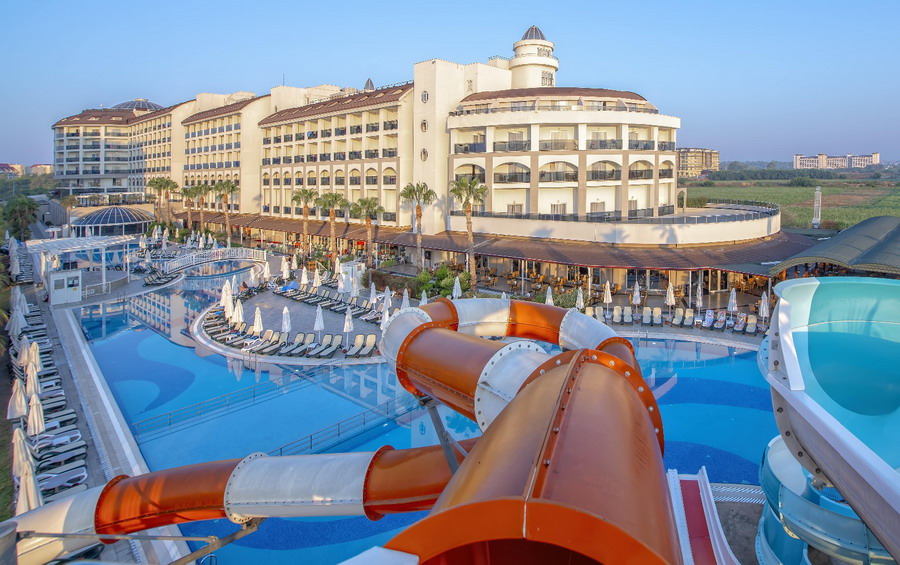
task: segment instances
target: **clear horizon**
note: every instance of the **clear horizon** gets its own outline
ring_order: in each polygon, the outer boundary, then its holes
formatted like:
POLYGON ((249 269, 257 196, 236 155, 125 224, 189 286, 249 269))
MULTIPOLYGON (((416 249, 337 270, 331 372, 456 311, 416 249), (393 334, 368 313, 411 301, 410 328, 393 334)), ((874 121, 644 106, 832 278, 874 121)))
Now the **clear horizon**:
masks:
POLYGON ((516 7, 468 2, 440 5, 406 3, 389 11, 369 3, 306 5, 277 0, 255 8, 231 1, 171 4, 158 19, 145 13, 149 6, 100 1, 89 4, 54 2, 42 5, 27 3, 6 6, 8 26, 0 44, 10 79, 0 93, 0 163, 52 163, 52 123, 87 108, 108 107, 133 98, 145 98, 165 106, 193 98, 199 92, 266 91, 276 85, 307 86, 325 83, 361 87, 368 77, 378 85, 410 80, 414 62, 436 58, 462 63, 485 62, 491 55, 510 55, 513 43, 533 23, 555 44, 560 63, 558 85, 626 89, 642 94, 663 113, 681 117, 678 146, 719 149, 722 161, 790 161, 794 153, 867 154, 878 150, 884 162, 900 160, 894 128, 900 121, 896 98, 900 89, 895 60, 900 40, 889 26, 900 17, 900 3, 884 0, 855 5, 826 1, 737 3, 707 2, 675 4, 653 0, 638 8, 619 2, 590 5, 566 2, 554 4, 552 12, 539 3, 517 3, 516 7))

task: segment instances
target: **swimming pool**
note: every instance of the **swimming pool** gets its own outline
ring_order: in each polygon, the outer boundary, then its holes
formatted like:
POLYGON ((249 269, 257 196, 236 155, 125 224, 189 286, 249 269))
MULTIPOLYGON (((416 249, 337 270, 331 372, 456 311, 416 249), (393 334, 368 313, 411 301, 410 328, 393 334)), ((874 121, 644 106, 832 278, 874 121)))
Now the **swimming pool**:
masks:
MULTIPOLYGON (((95 357, 128 423, 137 431, 136 439, 148 464, 153 470, 210 460, 242 457, 254 451, 270 452, 368 410, 409 398, 386 365, 333 366, 302 370, 265 365, 253 367, 196 349, 186 329, 205 307, 217 299, 224 277, 233 275, 228 269, 209 277, 209 288, 193 289, 185 282, 141 296, 81 310, 82 325, 95 357), (240 399, 226 404, 221 399, 240 399)), ((757 483, 759 455, 776 432, 767 385, 756 369, 755 354, 730 348, 682 341, 633 340, 646 380, 657 394, 665 428, 667 466, 692 473, 705 464, 713 482, 757 483)), ((374 523, 362 518, 266 520, 258 532, 216 552, 222 563, 303 561, 313 563, 332 563, 352 556, 373 545, 382 544, 422 515, 388 516, 374 523)), ((429 418, 421 408, 397 418, 377 420, 362 433, 351 433, 321 447, 329 451, 373 451, 386 443, 398 449, 438 443, 429 418)), ((480 434, 475 424, 448 410, 440 411, 446 426, 459 440, 480 434)), ((226 535, 237 527, 222 520, 180 526, 187 535, 226 535)), ((250 274, 245 270, 235 274, 239 282, 250 274)))

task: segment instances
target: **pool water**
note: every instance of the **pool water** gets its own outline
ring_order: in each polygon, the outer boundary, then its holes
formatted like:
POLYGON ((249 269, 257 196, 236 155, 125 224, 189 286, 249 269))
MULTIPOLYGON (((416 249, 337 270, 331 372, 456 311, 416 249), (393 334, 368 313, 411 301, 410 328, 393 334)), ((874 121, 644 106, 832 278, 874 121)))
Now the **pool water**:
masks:
MULTIPOLYGON (((209 284, 193 288, 188 280, 138 297, 77 310, 90 346, 127 422, 137 431, 136 440, 151 470, 219 459, 238 458, 257 451, 269 452, 375 407, 408 396, 386 365, 331 366, 300 370, 267 365, 250 367, 197 348, 186 328, 210 304, 217 300, 224 278, 234 275, 239 283, 250 274, 245 265, 233 265, 220 271, 198 270, 209 284), (222 408, 205 411, 213 398, 243 398, 222 408), (165 424, 173 413, 179 416, 172 425, 165 424)), ((665 465, 683 472, 695 472, 705 464, 713 482, 758 483, 758 462, 768 441, 777 434, 767 385, 756 368, 755 353, 677 340, 633 340, 645 378, 658 397, 666 437, 665 465)), ((374 523, 362 517, 323 519, 268 519, 258 532, 215 552, 220 563, 338 562, 387 541, 423 514, 388 516, 374 523)), ((399 419, 378 420, 361 434, 350 434, 322 448, 328 451, 373 451, 385 444, 401 449, 438 443, 428 414, 419 408, 399 419)), ((447 428, 458 440, 479 435, 476 424, 444 408, 440 413, 447 428)), ((224 519, 179 526, 186 535, 226 535, 238 528, 224 519)))

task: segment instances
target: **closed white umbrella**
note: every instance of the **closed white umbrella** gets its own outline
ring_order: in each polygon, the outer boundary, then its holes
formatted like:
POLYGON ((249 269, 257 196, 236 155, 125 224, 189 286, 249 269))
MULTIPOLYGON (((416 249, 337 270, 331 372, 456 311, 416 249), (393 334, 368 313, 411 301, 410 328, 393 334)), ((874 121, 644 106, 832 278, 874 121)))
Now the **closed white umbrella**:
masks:
POLYGON ((384 295, 383 293, 382 299, 384 303, 384 311, 386 314, 393 305, 392 298, 392 293, 389 286, 385 286, 384 295))
POLYGON ((770 315, 769 306, 769 300, 768 293, 764 292, 761 298, 758 316, 763 319, 767 321, 770 315))
POLYGON ((233 302, 230 300, 225 303, 223 312, 225 319, 231 321, 233 315, 234 309, 233 302))
POLYGON ((335 275, 339 275, 342 271, 340 259, 338 256, 335 256, 334 263, 334 271, 335 275))
POLYGON ((231 282, 232 295, 234 295, 236 291, 237 293, 238 291, 238 287, 236 277, 236 275, 232 275, 231 282))
POLYGON ((257 285, 257 276, 256 271, 252 269, 250 272, 248 285, 252 287, 258 286, 257 285))
POLYGON ((419 306, 425 305, 428 303, 428 299, 427 294, 425 290, 423 290, 422 293, 419 304, 419 306))
POLYGON ((343 331, 345 335, 345 339, 344 340, 345 344, 349 346, 349 333, 354 332, 354 326, 352 314, 350 309, 348 308, 345 312, 343 331))
POLYGON ((23 314, 27 314, 30 309, 27 300, 24 295, 20 292, 16 298, 15 304, 19 307, 23 314))
POLYGON ((729 297, 728 307, 728 311, 732 313, 736 312, 738 310, 736 296, 736 289, 733 287, 730 292, 729 297))
POLYGON ((42 505, 43 501, 32 466, 24 465, 19 481, 19 491, 16 506, 16 515, 20 515, 30 511, 42 505))
POLYGON ((309 284, 309 280, 308 273, 306 266, 304 265, 301 272, 300 284, 303 285, 307 285, 309 284))
POLYGON ((238 299, 235 302, 234 310, 232 318, 232 323, 235 325, 239 325, 244 323, 244 313, 242 303, 242 301, 238 299))
POLYGON ((695 307, 698 313, 703 306, 703 302, 702 285, 698 282, 696 295, 695 302, 695 307))
POLYGON ((507 300, 508 298, 508 296, 506 292, 504 290, 501 294, 501 299, 503 300, 507 300))
POLYGON ((545 304, 548 305, 554 306, 555 304, 554 303, 552 291, 552 286, 548 285, 547 288, 545 298, 545 304))
POLYGON ((325 329, 323 315, 321 305, 317 305, 316 313, 314 323, 313 329, 317 334, 317 341, 321 343, 321 331, 325 329))
POLYGON ((20 309, 16 308, 13 312, 11 316, 11 322, 9 330, 9 334, 12 336, 18 336, 28 325, 20 309))
POLYGON ((204 234, 201 234, 198 240, 198 248, 202 250, 205 246, 205 238, 204 234))
POLYGON ((260 308, 257 306, 255 310, 254 316, 254 320, 252 328, 257 334, 261 334, 263 331, 263 327, 260 308))
POLYGON ((314 274, 313 283, 313 288, 317 288, 321 286, 322 282, 318 267, 316 269, 314 274))
POLYGON ((405 309, 410 307, 409 296, 408 288, 404 288, 400 308, 402 309, 400 310, 405 309))
POLYGON ((146 249, 147 245, 147 239, 146 235, 142 235, 139 240, 139 249, 142 250, 142 251, 146 249))
MULTIPOLYGON (((27 364, 29 359, 30 351, 30 345, 29 340, 27 336, 23 336, 18 346, 18 353, 16 361, 19 366, 24 368, 27 364)), ((14 340, 15 335, 11 333, 11 334, 14 340)))
POLYGON ((674 293, 674 287, 671 281, 668 285, 665 300, 666 305, 669 306, 669 312, 671 315, 671 308, 676 304, 674 293))
POLYGON ((169 230, 167 226, 163 232, 162 236, 164 240, 168 240, 169 238, 169 230))
POLYGON ((386 306, 383 311, 382 320, 381 318, 380 328, 383 332, 386 328, 390 318, 389 308, 386 306))
POLYGON ((11 240, 10 239, 10 235, 8 230, 6 230, 4 239, 7 241, 11 240))
POLYGON ((226 280, 223 284, 221 295, 219 303, 223 307, 232 300, 231 291, 231 287, 229 281, 226 280))
POLYGON ((290 277, 290 271, 289 265, 287 260, 283 260, 282 265, 281 276, 284 281, 286 281, 291 278, 290 277))
POLYGON ((23 417, 27 415, 27 404, 25 391, 21 379, 15 378, 13 381, 12 393, 9 400, 7 411, 7 419, 14 419, 23 417))
POLYGON ((11 257, 10 264, 10 274, 14 277, 18 276, 21 273, 17 255, 11 252, 10 257, 11 257))
POLYGON ((218 241, 214 239, 212 242, 211 249, 218 249, 219 247, 218 241))
POLYGON ((37 342, 31 342, 29 346, 28 363, 34 364, 36 372, 40 373, 43 369, 39 346, 38 346, 37 342))
POLYGON ((638 305, 641 303, 640 286, 637 280, 634 285, 633 293, 631 301, 633 305, 638 305))
POLYGON ((462 294, 461 285, 459 275, 455 276, 451 297, 455 299, 461 298, 462 294))
POLYGON ((282 319, 281 332, 286 335, 292 331, 290 314, 289 309, 285 306, 282 312, 282 319))
POLYGON ((296 265, 294 255, 289 255, 288 258, 288 269, 292 272, 296 267, 296 265))
POLYGON ((160 249, 162 250, 166 250, 167 248, 167 240, 165 239, 163 239, 161 243, 161 245, 160 249))
POLYGON ((604 319, 606 316, 606 311, 612 302, 612 298, 610 282, 607 280, 604 286, 603 303, 604 301, 604 319))
POLYGON ((33 459, 23 430, 19 427, 13 428, 12 441, 13 451, 12 474, 16 477, 21 477, 25 470, 25 466, 30 466, 33 470, 33 459))
POLYGON ((337 292, 342 293, 346 292, 344 274, 341 272, 337 272, 337 292))
POLYGON ((584 300, 582 287, 579 286, 577 290, 576 301, 575 308, 580 311, 584 309, 584 300))
POLYGON ((37 374, 36 366, 30 362, 26 365, 25 372, 25 381, 26 385, 25 390, 28 397, 39 395, 41 391, 41 386, 37 374))
POLYGON ((359 288, 357 280, 354 276, 351 279, 351 283, 350 298, 354 298, 358 297, 359 293, 359 288))
POLYGON ((27 434, 33 437, 45 432, 45 423, 42 403, 41 405, 38 395, 34 395, 30 397, 29 404, 29 408, 27 422, 27 434))
POLYGON ((270 266, 268 261, 267 260, 264 264, 263 272, 262 275, 262 279, 267 282, 271 279, 271 271, 270 266))
POLYGON ((370 285, 370 289, 369 302, 370 307, 374 307, 374 305, 378 298, 376 292, 376 287, 374 282, 373 281, 370 285))
POLYGON ((55 271, 56 270, 60 269, 61 265, 59 255, 54 255, 52 259, 52 267, 55 271))

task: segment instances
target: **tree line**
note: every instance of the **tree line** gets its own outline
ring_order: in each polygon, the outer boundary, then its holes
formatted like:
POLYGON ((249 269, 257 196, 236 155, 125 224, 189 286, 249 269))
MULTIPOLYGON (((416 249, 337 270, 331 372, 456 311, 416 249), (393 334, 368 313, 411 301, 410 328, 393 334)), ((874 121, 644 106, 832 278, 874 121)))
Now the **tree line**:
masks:
POLYGON ((840 178, 834 171, 815 169, 747 169, 736 171, 731 170, 721 171, 717 171, 709 173, 708 178, 715 181, 738 181, 761 180, 788 180, 800 177, 815 179, 835 179, 840 178))

